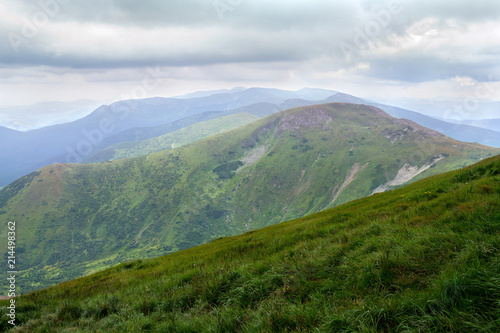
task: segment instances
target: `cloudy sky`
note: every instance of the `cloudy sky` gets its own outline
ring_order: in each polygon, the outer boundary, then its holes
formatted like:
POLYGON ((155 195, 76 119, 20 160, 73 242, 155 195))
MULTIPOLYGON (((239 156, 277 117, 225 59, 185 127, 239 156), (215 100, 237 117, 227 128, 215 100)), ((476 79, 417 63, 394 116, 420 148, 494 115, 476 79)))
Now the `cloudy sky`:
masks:
POLYGON ((30 104, 42 101, 71 101, 81 99, 95 99, 106 103, 130 97, 171 96, 197 90, 255 86, 298 89, 305 86, 332 89, 382 101, 401 98, 476 98, 500 101, 500 0, 417 0, 354 0, 349 1, 331 0, 87 0, 0 0, 0 106, 30 104))

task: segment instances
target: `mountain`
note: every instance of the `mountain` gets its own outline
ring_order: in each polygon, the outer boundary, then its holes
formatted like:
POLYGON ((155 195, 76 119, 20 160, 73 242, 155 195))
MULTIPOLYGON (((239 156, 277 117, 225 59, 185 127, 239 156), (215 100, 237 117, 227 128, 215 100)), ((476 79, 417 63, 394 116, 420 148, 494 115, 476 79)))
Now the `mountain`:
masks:
MULTIPOLYGON (((226 111, 261 103, 279 104, 291 98, 300 98, 303 94, 295 92, 276 89, 256 88, 251 88, 245 90, 190 99, 168 98, 152 98, 140 100, 132 100, 116 102, 108 106, 103 105, 87 116, 74 122, 45 127, 40 129, 25 132, 22 137, 8 137, 0 143, 0 149, 9 162, 0 164, 0 186, 4 186, 21 176, 42 167, 56 162, 63 163, 79 163, 92 154, 107 147, 104 142, 107 138, 118 135, 127 130, 137 128, 156 127, 168 124, 192 116, 211 111, 226 111)), ((111 144, 122 142, 114 140, 111 144)), ((311 91, 306 92, 310 95, 311 91)))
MULTIPOLYGON (((337 102, 372 105, 378 107, 396 118, 410 119, 423 126, 428 127, 458 140, 468 142, 476 142, 495 147, 500 147, 500 134, 477 127, 462 124, 446 122, 411 111, 382 104, 343 93, 337 93, 319 102, 302 99, 290 99, 280 104, 265 103, 263 102, 249 105, 238 109, 216 112, 207 112, 186 118, 176 122, 151 128, 135 129, 128 130, 104 140, 102 146, 108 146, 104 151, 99 151, 85 160, 89 162, 104 161, 117 158, 111 151, 120 150, 123 156, 142 156, 152 151, 150 150, 138 150, 134 148, 141 145, 145 146, 149 143, 140 143, 140 141, 162 135, 166 133, 170 133, 172 128, 179 128, 190 123, 194 123, 203 119, 213 119, 224 115, 245 112, 260 116, 264 116, 290 108, 325 103, 337 102), (122 149, 129 146, 134 152, 128 152, 128 148, 122 149), (111 142, 118 143, 112 147, 111 142)), ((163 145, 155 144, 155 151, 170 149, 171 143, 167 142, 163 145)), ((314 96, 318 97, 331 91, 326 90, 317 92, 314 88, 314 96)), ((308 88, 298 91, 302 94, 306 94, 308 88)), ((494 120, 490 120, 489 125, 494 125, 494 120)))
MULTIPOLYGON (((464 169, 428 178, 397 190, 372 196, 303 218, 245 233, 241 236, 221 238, 204 245, 151 260, 138 260, 121 264, 105 271, 16 298, 15 302, 17 330, 33 332, 103 331, 112 332, 281 332, 496 332, 500 331, 500 284, 499 243, 500 221, 500 160, 497 156, 464 169)), ((9 300, 0 301, 0 328, 9 329, 9 300)))
POLYGON ((263 117, 285 109, 280 105, 261 102, 230 110, 224 111, 208 111, 200 113, 175 121, 162 125, 150 127, 135 127, 103 139, 96 152, 84 160, 87 161, 92 160, 94 155, 100 155, 100 149, 113 149, 113 145, 134 143, 136 144, 142 141, 158 137, 199 123, 213 120, 236 114, 250 114, 257 117, 263 117))
MULTIPOLYGON (((412 110, 433 117, 442 117, 451 118, 456 121, 460 121, 469 119, 474 120, 497 118, 500 113, 500 101, 492 101, 482 100, 477 96, 469 96, 465 98, 458 98, 454 99, 446 97, 440 97, 429 99, 399 99, 388 98, 386 104, 393 105, 412 110)), ((483 86, 481 90, 486 89, 483 86)))
POLYGON ((266 103, 262 102, 231 110, 225 111, 217 111, 205 112, 184 118, 174 122, 154 127, 134 128, 120 132, 119 134, 104 139, 99 147, 105 147, 86 158, 82 163, 89 163, 102 162, 127 157, 136 157, 145 155, 152 152, 171 149, 173 141, 180 142, 174 137, 181 133, 182 141, 188 143, 193 142, 202 138, 221 132, 219 127, 230 128, 235 128, 247 121, 258 119, 289 108, 315 104, 310 101, 298 99, 292 99, 279 104, 266 103), (206 127, 207 124, 217 130, 211 131, 204 130, 204 135, 198 135, 198 126, 206 127), (234 118, 234 123, 230 120, 234 118))
POLYGON ((194 98, 206 97, 217 94, 231 93, 235 92, 239 92, 247 89, 248 88, 240 87, 234 87, 236 88, 228 89, 224 89, 205 91, 198 91, 178 96, 174 96, 177 98, 189 99, 194 98))
POLYGON ((314 100, 316 101, 325 99, 339 92, 336 92, 338 91, 315 88, 303 88, 297 91, 298 95, 298 98, 309 100, 314 100))
POLYGON ((440 131, 449 136, 458 140, 500 147, 500 133, 463 125, 451 124, 407 110, 381 104, 329 90, 310 88, 305 88, 297 91, 263 88, 237 88, 224 93, 210 92, 201 97, 191 98, 154 98, 116 102, 108 106, 103 105, 87 116, 73 122, 46 127, 26 132, 21 136, 9 136, 0 142, 0 149, 7 162, 0 164, 0 186, 5 186, 19 177, 52 163, 80 163, 92 155, 114 144, 147 139, 179 129, 181 124, 191 125, 197 122, 213 119, 214 112, 229 111, 226 115, 241 112, 248 112, 261 117, 287 108, 333 102, 360 103, 379 107, 393 116, 410 119, 426 127, 440 131), (310 100, 310 98, 321 98, 321 100, 310 100), (176 126, 169 126, 176 122, 176 126))
MULTIPOLYGON (((135 158, 95 164, 53 164, 16 180, 0 192, 0 212, 3 221, 13 220, 17 222, 18 263, 23 268, 18 286, 23 292, 81 276, 126 260, 156 256, 198 245, 221 236, 234 235, 316 212, 377 192, 397 187, 424 177, 465 166, 486 157, 498 154, 500 150, 474 144, 459 142, 407 120, 396 119, 374 107, 351 104, 333 103, 302 107, 279 112, 240 128, 178 148, 135 158)), ((7 247, 5 234, 0 240, 0 246, 7 247)))
POLYGON ((15 139, 22 137, 22 132, 18 131, 5 127, 0 126, 0 140, 2 141, 7 140, 11 138, 17 138, 15 139))
POLYGON ((498 132, 500 132, 500 119, 492 119, 472 120, 468 120, 456 121, 448 119, 445 120, 448 122, 462 124, 470 125, 471 126, 483 128, 498 132))
POLYGON ((412 111, 388 105, 383 104, 342 93, 338 93, 318 103, 337 102, 364 104, 374 106, 381 109, 394 117, 412 120, 420 125, 442 133, 450 137, 460 141, 471 142, 475 142, 494 147, 500 147, 500 135, 498 131, 489 130, 465 124, 452 123, 441 120, 412 111))
POLYGON ((380 108, 391 115, 398 118, 405 118, 414 121, 423 126, 440 132, 457 140, 469 142, 475 142, 494 147, 500 147, 500 132, 463 124, 455 124, 440 120, 411 111, 377 103, 369 103, 369 104, 380 108))
POLYGON ((422 126, 429 128, 442 133, 450 137, 460 141, 471 142, 476 142, 481 144, 499 148, 500 146, 500 129, 494 119, 481 121, 464 121, 463 123, 449 122, 441 120, 412 111, 380 103, 343 93, 338 92, 323 100, 312 101, 301 99, 290 99, 281 104, 286 104, 288 108, 315 104, 336 102, 347 103, 362 104, 374 106, 383 110, 393 117, 411 120, 422 126), (479 127, 484 127, 487 124, 489 131, 479 127))
POLYGON ((257 120, 259 117, 249 113, 242 112, 196 123, 193 125, 187 126, 172 132, 141 141, 119 143, 104 149, 92 155, 83 162, 86 163, 94 163, 126 158, 137 157, 164 150, 176 148, 205 138, 213 135, 222 133, 247 124, 257 120))

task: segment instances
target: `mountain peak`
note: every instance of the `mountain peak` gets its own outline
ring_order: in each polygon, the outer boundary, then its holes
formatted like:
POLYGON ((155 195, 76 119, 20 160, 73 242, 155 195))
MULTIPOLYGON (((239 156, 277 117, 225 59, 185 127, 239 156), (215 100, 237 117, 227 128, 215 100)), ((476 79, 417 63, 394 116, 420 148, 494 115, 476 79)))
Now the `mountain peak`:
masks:
POLYGON ((301 107, 293 109, 288 112, 285 111, 285 115, 278 127, 278 132, 282 133, 285 131, 293 131, 298 129, 311 128, 316 128, 327 129, 330 122, 334 119, 330 111, 332 104, 325 104, 323 105, 301 107))

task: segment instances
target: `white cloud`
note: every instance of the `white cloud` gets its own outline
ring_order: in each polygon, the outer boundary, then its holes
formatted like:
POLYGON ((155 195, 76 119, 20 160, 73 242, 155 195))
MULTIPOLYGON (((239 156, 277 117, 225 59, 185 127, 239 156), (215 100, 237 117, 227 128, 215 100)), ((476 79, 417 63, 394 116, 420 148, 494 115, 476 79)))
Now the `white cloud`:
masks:
POLYGON ((500 80, 500 68, 498 61, 500 50, 500 3, 494 0, 458 1, 451 3, 446 0, 401 1, 401 9, 371 37, 369 42, 347 61, 339 46, 341 42, 355 44, 356 33, 366 31, 380 16, 381 11, 387 11, 392 0, 383 1, 279 0, 270 2, 261 0, 235 2, 233 10, 226 12, 221 21, 211 1, 194 0, 144 1, 125 0, 121 1, 101 0, 73 1, 61 6, 37 32, 20 45, 18 54, 9 45, 7 37, 10 31, 22 35, 24 25, 42 10, 37 1, 7 0, 0 4, 0 35, 3 39, 0 49, 0 86, 4 104, 49 99, 65 100, 84 98, 102 99, 125 92, 142 79, 141 75, 148 66, 164 68, 169 74, 168 84, 154 92, 158 95, 173 95, 186 91, 219 87, 230 88, 234 85, 273 85, 277 87, 319 85, 349 92, 429 96, 439 90, 447 94, 464 94, 467 87, 473 88, 472 82, 483 82, 492 74, 495 82, 500 80))

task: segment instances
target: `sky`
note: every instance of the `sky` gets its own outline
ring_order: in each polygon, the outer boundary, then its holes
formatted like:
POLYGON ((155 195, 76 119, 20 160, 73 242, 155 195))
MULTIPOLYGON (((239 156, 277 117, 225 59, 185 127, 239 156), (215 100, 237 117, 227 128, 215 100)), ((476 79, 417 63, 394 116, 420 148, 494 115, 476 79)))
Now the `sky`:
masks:
POLYGON ((160 96, 168 97, 199 90, 260 86, 295 90, 306 87, 331 89, 384 102, 401 99, 451 99, 471 105, 479 101, 500 100, 500 0, 420 0, 416 1, 320 0, 114 0, 0 0, 0 107, 32 104, 45 101, 73 101, 81 99, 91 99, 108 103, 121 99, 160 96))

